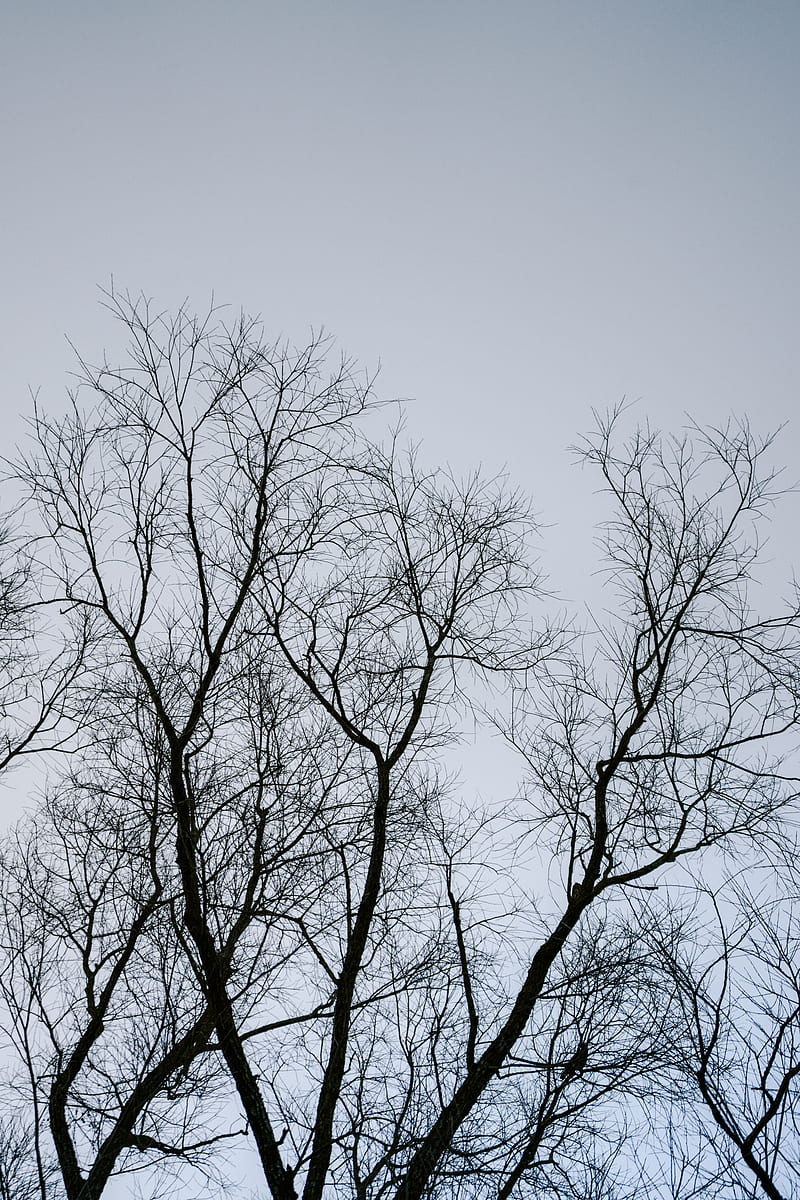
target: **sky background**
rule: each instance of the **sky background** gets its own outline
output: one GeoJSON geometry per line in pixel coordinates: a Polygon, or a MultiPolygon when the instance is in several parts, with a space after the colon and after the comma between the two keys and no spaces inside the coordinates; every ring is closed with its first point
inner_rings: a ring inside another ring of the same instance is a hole
{"type": "MultiPolygon", "coordinates": [[[[201,309],[212,297],[262,314],[270,332],[301,340],[322,325],[367,367],[381,361],[380,394],[410,398],[408,426],[433,461],[511,471],[549,527],[542,547],[557,591],[580,600],[591,551],[592,481],[571,468],[567,447],[591,425],[591,410],[633,399],[641,417],[675,428],[689,413],[702,422],[744,412],[765,430],[793,418],[798,388],[800,161],[798,154],[800,5],[763,0],[522,3],[421,2],[137,0],[133,3],[29,0],[4,7],[0,69],[3,113],[2,337],[4,441],[14,444],[33,387],[49,408],[61,405],[70,358],[68,335],[91,360],[115,336],[97,294],[110,280],[170,307],[186,296],[201,309]]],[[[800,436],[791,425],[778,456],[792,464],[800,436]]]]}
{"type": "MultiPolygon", "coordinates": [[[[92,360],[115,336],[97,286],[142,290],[167,307],[187,297],[202,310],[212,297],[262,314],[270,333],[303,341],[311,327],[325,327],[368,368],[381,362],[380,394],[408,398],[407,425],[431,462],[507,471],[530,494],[544,524],[543,561],[559,594],[578,602],[600,595],[593,575],[594,480],[572,468],[567,448],[592,422],[591,412],[629,398],[642,418],[676,429],[690,414],[703,423],[745,413],[763,431],[789,421],[776,456],[799,479],[797,422],[800,219],[800,3],[765,0],[474,2],[449,0],[127,1],[5,3],[0,21],[0,92],[2,96],[0,340],[4,453],[21,437],[32,387],[49,409],[62,406],[71,356],[67,336],[92,360]]],[[[800,501],[793,496],[775,526],[773,554],[780,567],[794,556],[800,501]]]]}

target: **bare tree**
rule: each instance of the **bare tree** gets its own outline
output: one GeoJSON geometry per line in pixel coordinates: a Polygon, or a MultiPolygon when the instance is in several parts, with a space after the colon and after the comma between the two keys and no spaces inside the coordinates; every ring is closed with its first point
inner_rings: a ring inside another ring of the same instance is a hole
{"type": "Polygon", "coordinates": [[[30,1135],[36,1161],[37,1196],[51,1195],[53,1163],[57,1162],[66,1197],[98,1197],[114,1170],[140,1168],[154,1148],[176,1158],[191,1159],[196,1149],[190,1132],[220,1086],[212,1068],[198,1069],[197,1055],[206,1048],[214,1026],[191,977],[169,913],[176,899],[162,847],[172,824],[163,815],[163,766],[142,760],[140,745],[134,762],[118,716],[100,746],[82,756],[80,766],[9,839],[3,858],[2,982],[0,986],[8,1041],[15,1047],[21,1068],[15,1081],[20,1110],[30,1114],[30,1135]]]}
{"type": "Polygon", "coordinates": [[[68,749],[73,741],[76,723],[70,709],[70,693],[85,657],[89,632],[85,614],[78,614],[66,630],[60,630],[56,621],[45,619],[35,569],[20,536],[13,536],[11,522],[0,523],[0,772],[4,772],[26,756],[50,749],[68,749]]]}
{"type": "Polygon", "coordinates": [[[773,478],[758,471],[763,451],[745,427],[701,433],[671,443],[646,430],[617,451],[613,419],[584,449],[585,458],[600,467],[618,512],[609,525],[605,551],[612,566],[617,613],[569,654],[543,666],[516,701],[508,735],[525,756],[531,776],[526,793],[529,825],[551,881],[559,867],[564,900],[559,906],[557,883],[548,897],[555,911],[536,935],[525,974],[505,1012],[482,1037],[483,1045],[409,1160],[397,1194],[405,1199],[423,1195],[456,1141],[456,1131],[494,1088],[515,1048],[541,1009],[550,976],[585,917],[599,902],[628,911],[634,929],[647,928],[648,915],[640,899],[675,861],[692,854],[698,872],[702,854],[718,847],[741,850],[779,832],[781,818],[796,806],[796,786],[764,756],[770,742],[779,754],[793,750],[797,691],[797,611],[760,621],[748,610],[745,588],[757,555],[757,544],[747,536],[772,496],[773,478]]]}
{"type": "MultiPolygon", "coordinates": [[[[695,1084],[711,1129],[709,1137],[727,1174],[734,1177],[744,1168],[769,1200],[783,1200],[797,1191],[800,1120],[800,988],[796,886],[788,891],[768,878],[768,890],[758,893],[738,871],[734,878],[722,882],[707,900],[708,917],[693,938],[664,956],[669,975],[677,984],[684,1017],[684,1064],[695,1084]]],[[[789,863],[782,884],[797,877],[789,863]]],[[[747,873],[754,883],[762,873],[754,869],[747,873]]]]}
{"type": "MultiPolygon", "coordinates": [[[[657,1108],[665,1125],[686,1105],[691,1085],[676,1049],[686,1037],[682,981],[664,987],[663,947],[678,945],[688,925],[662,881],[712,871],[720,856],[784,846],[797,786],[781,764],[797,750],[798,608],[762,619],[751,612],[746,592],[758,559],[757,529],[777,489],[761,443],[743,425],[667,438],[645,429],[623,443],[618,413],[582,446],[582,458],[601,472],[613,509],[605,543],[614,612],[584,633],[558,634],[546,625],[539,582],[527,559],[531,522],[525,501],[502,483],[425,470],[394,438],[374,440],[371,386],[345,361],[330,366],[319,338],[300,351],[266,343],[256,323],[156,315],[144,302],[109,297],[133,340],[126,366],[81,367],[94,408],[76,394],[64,420],[37,415],[37,447],[20,470],[38,510],[38,567],[51,598],[93,629],[81,694],[106,693],[101,725],[135,695],[148,731],[136,754],[160,746],[164,801],[152,828],[175,886],[159,915],[183,955],[179,992],[214,1029],[200,1062],[225,1061],[274,1200],[380,1197],[558,1195],[622,1196],[662,1186],[646,1151],[647,1125],[657,1108]],[[464,723],[491,709],[526,771],[522,791],[510,809],[466,819],[442,766],[464,723]]],[[[142,1129],[139,1148],[168,1150],[168,1139],[142,1129]]]]}
{"type": "MultiPolygon", "coordinates": [[[[39,1196],[47,1194],[48,1148],[53,1147],[67,1197],[99,1197],[112,1175],[153,1170],[181,1177],[190,1167],[219,1184],[226,1144],[246,1131],[219,1121],[230,1096],[210,1007],[197,980],[200,969],[179,918],[180,888],[172,853],[175,825],[168,779],[169,754],[143,695],[116,688],[106,673],[104,695],[93,695],[95,736],[38,814],[21,826],[5,857],[2,993],[10,1041],[16,1048],[26,1079],[16,1088],[34,1114],[33,1140],[39,1165],[39,1196]]],[[[286,1005],[267,1030],[312,1020],[328,1007],[325,999],[307,1014],[288,996],[284,976],[299,973],[319,886],[315,877],[325,859],[311,844],[327,827],[326,798],[352,780],[345,763],[337,765],[323,733],[259,665],[238,672],[226,698],[224,749],[218,746],[212,768],[193,771],[193,787],[205,810],[204,899],[230,965],[228,976],[232,999],[242,1020],[265,992],[286,1005]],[[301,943],[289,945],[284,926],[303,928],[301,943]],[[268,919],[271,939],[255,925],[268,919]]]]}

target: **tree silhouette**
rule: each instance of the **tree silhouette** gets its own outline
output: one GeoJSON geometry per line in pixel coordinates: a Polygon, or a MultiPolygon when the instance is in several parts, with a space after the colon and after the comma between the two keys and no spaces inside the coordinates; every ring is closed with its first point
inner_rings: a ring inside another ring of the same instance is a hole
{"type": "MultiPolygon", "coordinates": [[[[771,1047],[728,1023],[728,994],[699,952],[710,883],[727,857],[777,882],[793,854],[800,617],[796,603],[763,618],[747,598],[760,556],[759,529],[777,493],[769,446],[744,424],[667,436],[644,427],[624,438],[625,413],[603,419],[578,452],[603,482],[610,515],[604,527],[609,615],[581,630],[554,623],[529,551],[534,527],[526,500],[505,483],[425,468],[397,431],[375,437],[380,412],[369,379],[317,337],[300,349],[267,342],[256,321],[158,314],[145,301],[112,295],[108,303],[131,337],[123,364],[88,365],[64,417],[35,414],[35,445],[20,463],[36,586],[72,630],[68,687],[77,737],[71,762],[6,849],[4,1001],[31,1103],[42,1113],[37,1145],[54,1156],[68,1200],[99,1196],[115,1171],[204,1171],[204,1189],[216,1189],[246,1127],[273,1200],[544,1196],[786,1195],[795,1145],[795,1009],[776,1002],[771,1047]],[[501,735],[521,766],[520,794],[478,810],[448,773],[465,731],[478,725],[501,735]],[[761,1064],[770,1148],[756,1158],[746,1095],[720,1105],[720,1072],[752,1051],[761,1064]],[[710,1116],[681,1141],[699,1101],[710,1116]]],[[[782,960],[762,938],[753,961],[782,960]]]]}

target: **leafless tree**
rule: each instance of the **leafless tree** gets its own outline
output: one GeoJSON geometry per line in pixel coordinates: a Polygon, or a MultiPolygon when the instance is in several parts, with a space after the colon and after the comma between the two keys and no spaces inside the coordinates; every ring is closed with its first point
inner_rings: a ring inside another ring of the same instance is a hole
{"type": "Polygon", "coordinates": [[[191,977],[169,914],[176,899],[162,847],[171,825],[162,815],[163,788],[156,763],[132,762],[117,718],[101,746],[84,755],[71,778],[60,778],[57,790],[8,838],[3,857],[3,919],[0,943],[4,1028],[22,1069],[16,1075],[17,1113],[27,1113],[36,1166],[37,1195],[99,1196],[114,1170],[141,1168],[154,1148],[183,1159],[192,1158],[192,1114],[219,1089],[212,1070],[197,1070],[196,1055],[206,1047],[214,1026],[191,977]],[[51,1168],[58,1161],[62,1186],[55,1188],[51,1168]]]}
{"type": "MultiPolygon", "coordinates": [[[[160,316],[140,301],[109,297],[133,340],[125,366],[82,364],[82,388],[63,420],[36,414],[37,446],[19,470],[37,507],[37,566],[47,597],[93,630],[80,695],[105,694],[101,728],[133,697],[144,715],[137,755],[159,746],[164,799],[151,829],[173,888],[157,919],[182,955],[176,986],[189,1014],[214,1026],[197,1064],[225,1061],[274,1200],[435,1196],[625,1195],[661,1187],[647,1152],[635,1153],[656,1108],[667,1125],[699,1080],[711,1087],[712,1058],[689,1079],[676,1049],[686,1043],[682,981],[664,985],[663,952],[686,936],[686,917],[662,882],[715,870],[720,856],[782,848],[797,806],[796,782],[783,765],[797,751],[798,607],[762,619],[751,612],[746,591],[758,561],[758,528],[777,490],[761,443],[742,425],[666,438],[645,428],[624,442],[617,413],[582,446],[582,458],[600,472],[613,510],[605,536],[611,613],[584,632],[557,633],[547,626],[543,592],[527,557],[532,523],[524,500],[504,484],[427,469],[393,437],[375,439],[371,385],[316,338],[302,350],[266,343],[256,322],[160,316]],[[444,768],[465,718],[502,728],[526,775],[515,803],[467,818],[444,768]]],[[[154,1152],[169,1139],[142,1132],[154,1152]]],[[[147,1100],[160,1114],[166,1091],[147,1100]]]]}
{"type": "Polygon", "coordinates": [[[13,534],[10,520],[0,525],[0,772],[4,772],[26,756],[48,749],[65,749],[70,747],[75,730],[74,714],[70,712],[70,692],[85,656],[88,633],[86,617],[81,613],[67,630],[58,630],[56,622],[47,619],[43,611],[31,558],[20,537],[13,534]]]}
{"type": "MultiPolygon", "coordinates": [[[[2,993],[11,1043],[15,1044],[28,1086],[17,1085],[33,1114],[41,1196],[46,1194],[47,1147],[53,1147],[68,1198],[99,1196],[113,1174],[193,1167],[218,1183],[226,1144],[244,1132],[216,1120],[229,1098],[210,1006],[197,982],[199,967],[179,919],[179,883],[172,853],[175,825],[168,780],[168,752],[142,694],[117,689],[106,672],[104,695],[94,694],[93,738],[36,816],[21,826],[5,857],[2,993]]],[[[284,979],[303,970],[300,959],[314,930],[317,879],[326,857],[312,843],[330,829],[329,797],[353,781],[345,762],[337,765],[322,730],[267,677],[263,663],[238,672],[216,717],[228,732],[210,767],[193,767],[194,794],[204,802],[206,844],[202,861],[204,899],[231,966],[227,975],[232,998],[242,1021],[265,993],[285,1006],[267,1031],[313,1019],[328,1006],[324,999],[310,1014],[298,1010],[284,979]],[[300,945],[290,944],[285,930],[303,929],[300,945]],[[256,922],[269,922],[270,938],[256,922]]]]}
{"type": "Polygon", "coordinates": [[[719,1169],[734,1178],[744,1169],[761,1193],[773,1200],[784,1200],[797,1192],[800,1121],[800,978],[798,963],[797,889],[784,886],[797,877],[789,863],[780,884],[767,876],[767,889],[759,891],[752,886],[764,874],[755,869],[722,882],[706,900],[706,920],[690,941],[684,940],[675,952],[663,954],[668,972],[677,985],[684,1018],[685,1067],[694,1081],[711,1131],[708,1138],[719,1159],[719,1169]]]}

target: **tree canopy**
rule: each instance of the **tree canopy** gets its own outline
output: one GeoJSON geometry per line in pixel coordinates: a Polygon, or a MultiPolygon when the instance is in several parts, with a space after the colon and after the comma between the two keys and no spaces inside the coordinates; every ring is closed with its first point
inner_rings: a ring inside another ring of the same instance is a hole
{"type": "Polygon", "coordinates": [[[615,410],[576,447],[605,492],[603,615],[584,619],[557,617],[532,555],[536,527],[527,498],[506,481],[428,468],[376,398],[372,379],[319,336],[299,348],[269,341],[256,319],[160,312],[142,299],[110,294],[108,304],[130,339],[121,361],[80,362],[79,382],[61,416],[35,409],[31,441],[11,468],[24,497],[9,517],[0,582],[0,767],[27,753],[48,753],[48,784],[33,809],[3,840],[0,990],[5,1069],[0,1126],[0,1198],[96,1200],[116,1176],[129,1174],[153,1195],[228,1193],[249,1143],[272,1200],[564,1197],[788,1197],[798,1194],[800,1031],[797,858],[800,611],[796,600],[765,614],[752,607],[764,524],[780,491],[771,442],[743,423],[662,433],[615,410]],[[465,736],[481,728],[488,750],[518,763],[519,787],[477,800],[458,763],[465,736]]]}

